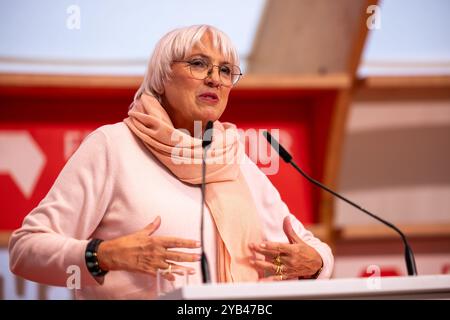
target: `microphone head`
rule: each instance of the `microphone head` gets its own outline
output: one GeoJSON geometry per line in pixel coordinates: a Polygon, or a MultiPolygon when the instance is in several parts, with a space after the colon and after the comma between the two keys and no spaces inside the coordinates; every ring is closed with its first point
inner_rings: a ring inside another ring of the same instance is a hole
{"type": "Polygon", "coordinates": [[[264,136],[271,145],[277,152],[280,156],[285,162],[290,163],[292,159],[292,156],[280,145],[276,139],[272,137],[272,136],[268,131],[264,131],[263,134],[264,136]]]}
{"type": "Polygon", "coordinates": [[[203,135],[202,148],[204,149],[209,147],[212,142],[212,133],[213,123],[212,121],[208,121],[205,127],[205,130],[203,135]]]}

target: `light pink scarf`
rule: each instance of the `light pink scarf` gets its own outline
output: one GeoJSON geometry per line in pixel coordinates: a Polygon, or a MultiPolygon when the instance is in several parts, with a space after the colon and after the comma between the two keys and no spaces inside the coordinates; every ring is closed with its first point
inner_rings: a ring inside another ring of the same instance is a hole
{"type": "MultiPolygon", "coordinates": [[[[240,170],[239,164],[244,155],[242,144],[240,144],[237,129],[233,124],[215,121],[213,132],[213,141],[209,150],[207,160],[205,201],[211,213],[218,232],[217,247],[217,274],[219,282],[258,281],[258,273],[248,262],[252,254],[248,247],[249,242],[257,243],[262,240],[261,230],[255,206],[248,186],[240,170]]],[[[181,130],[175,129],[166,111],[156,99],[149,95],[143,94],[140,99],[136,101],[128,113],[129,117],[124,120],[127,125],[161,163],[183,182],[195,185],[201,185],[202,141],[181,130]]]]}

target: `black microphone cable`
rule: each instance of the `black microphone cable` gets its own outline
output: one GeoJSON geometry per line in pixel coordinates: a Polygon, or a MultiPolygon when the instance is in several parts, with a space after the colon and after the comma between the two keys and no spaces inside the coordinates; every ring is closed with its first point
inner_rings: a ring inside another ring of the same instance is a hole
{"type": "Polygon", "coordinates": [[[417,270],[414,255],[412,250],[408,243],[406,237],[401,230],[391,223],[379,217],[346,198],[335,192],[326,186],[314,179],[309,176],[299,168],[293,160],[291,155],[280,145],[276,139],[272,137],[268,131],[264,131],[263,135],[284,161],[291,164],[299,173],[309,181],[349,204],[365,213],[396,231],[401,237],[403,241],[405,250],[405,259],[407,270],[409,276],[417,276],[417,270]]]}
{"type": "Polygon", "coordinates": [[[201,196],[201,221],[200,225],[201,239],[201,249],[202,251],[201,256],[201,260],[202,282],[205,284],[211,282],[209,264],[205,253],[204,244],[204,217],[205,195],[205,189],[206,165],[206,161],[207,151],[210,146],[212,142],[212,131],[213,123],[212,121],[208,121],[205,128],[202,141],[202,149],[203,153],[202,158],[202,173],[201,196]]]}

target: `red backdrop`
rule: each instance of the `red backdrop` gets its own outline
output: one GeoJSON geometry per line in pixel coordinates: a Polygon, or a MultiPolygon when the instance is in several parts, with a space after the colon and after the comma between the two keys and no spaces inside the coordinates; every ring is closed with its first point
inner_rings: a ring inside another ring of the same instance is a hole
{"type": "MultiPolygon", "coordinates": [[[[135,89],[71,88],[42,88],[0,87],[0,157],[9,161],[0,161],[0,210],[1,214],[0,231],[9,231],[19,227],[24,216],[45,196],[68,157],[76,148],[87,133],[101,125],[120,121],[125,117],[135,89]],[[30,148],[19,143],[11,150],[10,135],[27,135],[36,149],[41,152],[44,160],[40,170],[36,169],[36,179],[29,181],[23,172],[15,172],[21,168],[30,168],[35,156],[20,148],[30,148]],[[24,191],[24,185],[28,186],[29,193],[24,191]],[[21,179],[26,182],[18,183],[21,179]]],[[[316,178],[321,179],[333,101],[336,93],[331,90],[277,90],[237,89],[232,92],[228,106],[221,120],[233,122],[241,129],[279,129],[281,143],[287,145],[297,163],[307,172],[316,178]]],[[[314,223],[317,219],[317,190],[294,171],[291,167],[280,160],[278,173],[269,176],[292,212],[306,224],[314,223]]]]}

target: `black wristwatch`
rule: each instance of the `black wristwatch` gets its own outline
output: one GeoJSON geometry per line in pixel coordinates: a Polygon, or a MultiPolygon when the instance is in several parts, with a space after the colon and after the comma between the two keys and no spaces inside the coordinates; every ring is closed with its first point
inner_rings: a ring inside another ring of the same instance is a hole
{"type": "Polygon", "coordinates": [[[109,272],[100,268],[97,255],[97,251],[100,244],[100,243],[104,241],[100,239],[92,239],[87,245],[85,252],[85,260],[88,271],[95,277],[100,277],[105,275],[109,272]]]}

